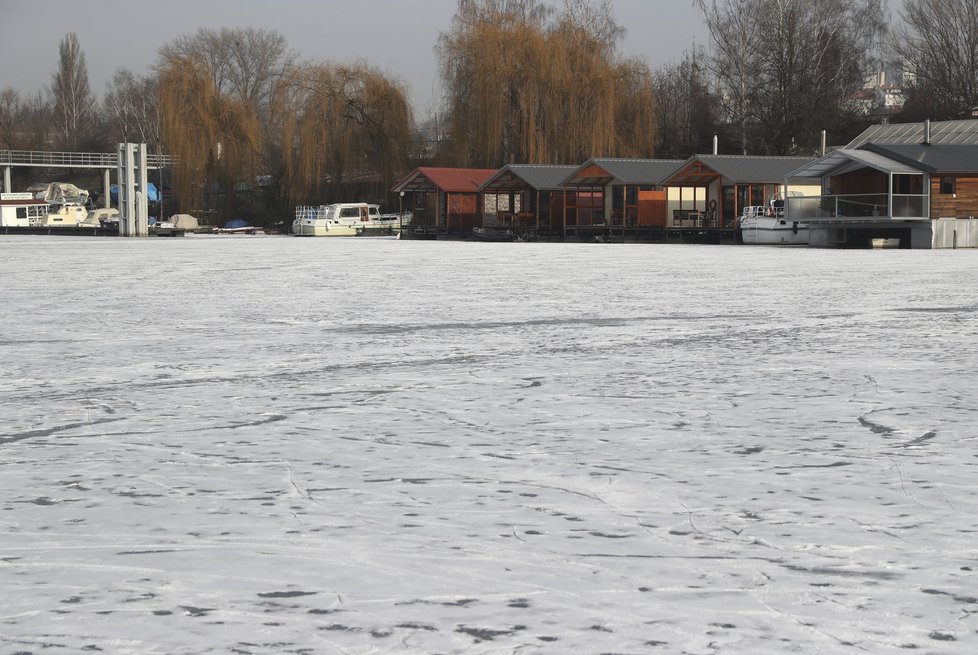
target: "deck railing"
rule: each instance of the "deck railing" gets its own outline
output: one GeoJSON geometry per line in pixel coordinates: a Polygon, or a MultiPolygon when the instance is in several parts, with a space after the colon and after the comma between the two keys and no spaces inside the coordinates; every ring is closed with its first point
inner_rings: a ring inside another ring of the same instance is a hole
{"type": "Polygon", "coordinates": [[[841,220],[864,221],[874,221],[890,219],[927,219],[927,195],[897,194],[890,195],[884,194],[860,194],[789,197],[786,201],[786,216],[795,221],[841,220]]]}
{"type": "MultiPolygon", "coordinates": [[[[0,166],[28,166],[102,168],[110,169],[118,167],[118,153],[56,152],[40,151],[10,150],[0,150],[0,166]]],[[[154,168],[171,165],[173,161],[169,155],[148,154],[147,153],[147,167],[154,168]]]]}

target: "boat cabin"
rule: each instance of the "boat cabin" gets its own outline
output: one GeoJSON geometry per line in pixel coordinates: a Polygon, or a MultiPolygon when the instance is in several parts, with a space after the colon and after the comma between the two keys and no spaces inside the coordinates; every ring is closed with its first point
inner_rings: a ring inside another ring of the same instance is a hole
{"type": "Polygon", "coordinates": [[[21,193],[0,193],[0,227],[27,227],[41,225],[46,219],[50,210],[49,204],[41,199],[36,199],[32,193],[23,192],[21,193]]]}

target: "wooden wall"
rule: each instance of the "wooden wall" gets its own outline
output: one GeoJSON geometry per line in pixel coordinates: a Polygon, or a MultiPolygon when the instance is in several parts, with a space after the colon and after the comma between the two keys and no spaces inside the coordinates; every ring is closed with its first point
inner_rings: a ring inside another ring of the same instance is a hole
{"type": "Polygon", "coordinates": [[[972,216],[978,217],[978,175],[955,176],[955,185],[956,197],[949,194],[941,194],[941,175],[933,175],[931,179],[931,218],[950,217],[965,218],[972,216]]]}
{"type": "Polygon", "coordinates": [[[448,193],[447,217],[447,225],[449,229],[471,230],[475,226],[481,226],[481,219],[477,221],[477,194],[471,193],[448,193]]]}
{"type": "Polygon", "coordinates": [[[639,190],[638,195],[638,226],[650,226],[667,227],[667,207],[666,190],[661,190],[657,191],[639,190]]]}

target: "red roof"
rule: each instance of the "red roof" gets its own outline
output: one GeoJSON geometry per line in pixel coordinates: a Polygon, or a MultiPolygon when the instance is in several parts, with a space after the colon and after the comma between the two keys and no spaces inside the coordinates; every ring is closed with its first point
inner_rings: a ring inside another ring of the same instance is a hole
{"type": "Polygon", "coordinates": [[[432,191],[437,190],[450,193],[475,193],[481,185],[497,172],[497,169],[444,168],[427,167],[418,167],[394,186],[393,191],[432,191]]]}

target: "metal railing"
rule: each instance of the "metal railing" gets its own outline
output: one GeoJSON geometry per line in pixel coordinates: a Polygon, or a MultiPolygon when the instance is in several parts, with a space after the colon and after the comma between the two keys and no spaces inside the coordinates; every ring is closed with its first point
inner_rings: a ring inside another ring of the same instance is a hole
{"type": "MultiPolygon", "coordinates": [[[[0,166],[37,166],[67,168],[77,167],[84,168],[100,168],[110,169],[118,167],[118,153],[110,153],[48,152],[44,151],[0,150],[0,166]]],[[[147,168],[158,168],[172,165],[173,159],[169,155],[147,154],[147,168]]]]}
{"type": "Polygon", "coordinates": [[[786,216],[795,221],[842,220],[864,221],[868,220],[873,221],[891,219],[928,219],[927,195],[899,194],[889,195],[885,194],[860,194],[790,197],[786,199],[786,216]]]}

